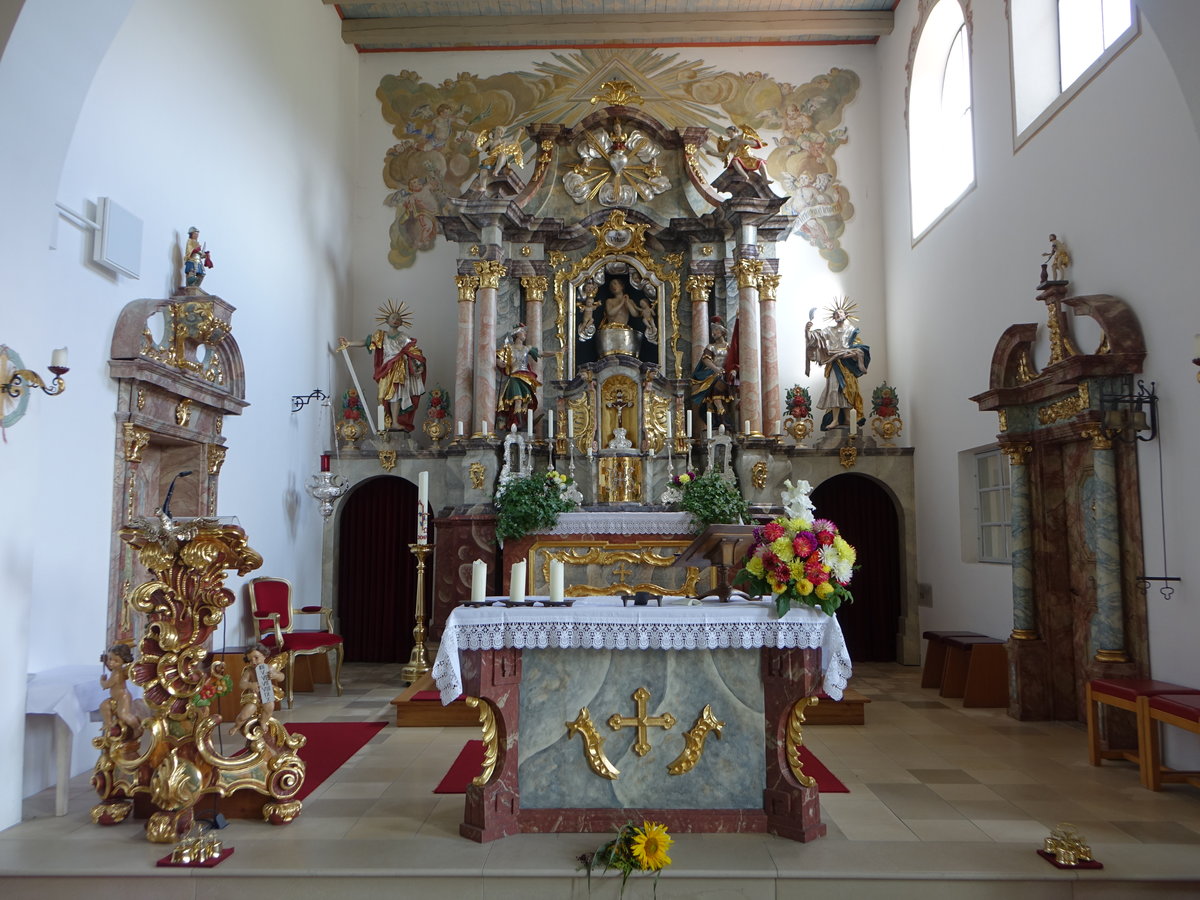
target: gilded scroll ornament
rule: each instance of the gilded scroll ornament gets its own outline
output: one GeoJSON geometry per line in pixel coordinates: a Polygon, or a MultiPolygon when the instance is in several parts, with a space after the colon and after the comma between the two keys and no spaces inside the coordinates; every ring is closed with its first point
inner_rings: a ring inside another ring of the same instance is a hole
{"type": "Polygon", "coordinates": [[[476,298],[476,292],[479,286],[479,276],[460,274],[455,276],[455,283],[458,293],[458,302],[474,302],[476,298]]]}
{"type": "Polygon", "coordinates": [[[786,733],[787,744],[786,757],[790,771],[800,784],[806,787],[812,787],[816,786],[816,779],[803,773],[802,760],[800,750],[803,744],[803,732],[802,727],[806,719],[805,709],[818,703],[818,697],[808,697],[797,701],[793,706],[788,718],[786,733]]]}
{"type": "Polygon", "coordinates": [[[208,454],[208,465],[207,470],[209,475],[215,476],[219,476],[227,454],[227,448],[218,444],[207,444],[208,454]]]}
{"type": "Polygon", "coordinates": [[[608,720],[609,727],[616,731],[630,726],[636,729],[637,739],[633,746],[634,753],[643,758],[651,749],[647,729],[651,727],[658,727],[667,730],[673,728],[677,721],[673,715],[668,712],[658,716],[647,715],[647,705],[651,695],[648,689],[642,685],[631,695],[635,702],[636,716],[629,717],[614,713],[608,720]]]}
{"type": "Polygon", "coordinates": [[[584,754],[586,762],[595,774],[609,780],[616,780],[620,773],[607,758],[603,751],[605,740],[599,733],[591,717],[588,709],[583,707],[573,722],[565,723],[567,729],[568,739],[578,732],[584,745],[584,754]]]}
{"type": "Polygon", "coordinates": [[[193,400],[186,398],[179,401],[176,407],[174,416],[176,422],[179,427],[188,427],[191,419],[193,400]]]}
{"type": "Polygon", "coordinates": [[[839,449],[839,459],[842,467],[848,469],[853,468],[856,463],[858,452],[857,447],[852,443],[839,449]]]}
{"type": "MultiPolygon", "coordinates": [[[[612,567],[620,563],[628,563],[661,569],[672,569],[676,563],[676,554],[670,551],[662,553],[655,549],[638,549],[634,548],[610,549],[595,546],[589,541],[583,549],[564,548],[544,551],[542,565],[542,582],[549,583],[549,560],[556,559],[567,565],[612,567]]],[[[571,597],[633,593],[644,591],[661,595],[695,595],[701,571],[698,567],[688,566],[682,587],[666,587],[650,582],[627,583],[619,572],[613,571],[622,580],[606,585],[597,585],[573,583],[564,592],[571,597]]],[[[677,544],[680,549],[687,546],[686,542],[662,541],[659,546],[677,544]]],[[[534,545],[530,553],[536,553],[540,546],[534,545]]],[[[625,570],[625,574],[631,574],[633,570],[625,570]]]]}
{"type": "Polygon", "coordinates": [[[507,269],[502,263],[492,260],[483,260],[474,263],[473,265],[479,278],[480,288],[485,289],[498,289],[502,278],[507,274],[507,269]]]}
{"type": "Polygon", "coordinates": [[[569,400],[567,413],[573,425],[576,449],[579,453],[584,454],[591,443],[596,424],[591,391],[585,392],[569,400]]]}
{"type": "Polygon", "coordinates": [[[765,489],[767,483],[768,473],[768,465],[765,461],[761,460],[753,465],[751,469],[751,482],[754,487],[759,490],[765,489]]]}
{"type": "Polygon", "coordinates": [[[378,453],[379,462],[384,471],[391,472],[395,467],[397,460],[397,451],[394,449],[380,449],[378,453]]]}
{"type": "Polygon", "coordinates": [[[495,769],[498,757],[499,745],[498,729],[495,714],[490,702],[484,699],[468,696],[464,699],[468,706],[478,710],[482,732],[482,739],[484,747],[484,756],[481,774],[475,777],[472,783],[481,787],[487,784],[491,779],[495,769]]]}
{"type": "Polygon", "coordinates": [[[683,774],[693,769],[700,760],[704,749],[705,741],[709,733],[715,733],[717,737],[721,737],[725,723],[715,718],[710,704],[705,706],[691,729],[684,734],[685,748],[675,760],[667,766],[668,774],[673,776],[683,774]]]}
{"type": "Polygon", "coordinates": [[[223,414],[217,414],[214,421],[214,433],[218,435],[222,433],[223,425],[223,414]]]}
{"type": "Polygon", "coordinates": [[[136,408],[140,411],[145,409],[146,398],[144,389],[138,388],[136,395],[136,408]]]}
{"type": "Polygon", "coordinates": [[[602,83],[598,94],[591,97],[589,101],[592,106],[602,102],[605,106],[629,106],[634,104],[641,105],[645,102],[635,86],[628,81],[620,80],[615,80],[602,83]]]}
{"type": "Polygon", "coordinates": [[[1005,409],[1001,409],[997,411],[998,415],[998,427],[1000,432],[1003,433],[1008,431],[1008,411],[1005,409]]]}
{"type": "Polygon", "coordinates": [[[651,391],[647,391],[644,396],[643,423],[643,428],[651,453],[656,454],[660,452],[665,444],[667,415],[671,404],[670,398],[662,396],[651,391]]]}
{"type": "Polygon", "coordinates": [[[1038,413],[1039,422],[1044,425],[1048,425],[1060,420],[1071,418],[1090,406],[1089,391],[1087,382],[1083,382],[1078,385],[1075,393],[1046,406],[1039,408],[1038,413]]]}
{"type": "Polygon", "coordinates": [[[481,463],[476,461],[471,463],[468,468],[468,474],[472,488],[476,490],[482,490],[484,486],[484,482],[486,474],[486,467],[481,463]]]}
{"type": "Polygon", "coordinates": [[[151,432],[127,422],[123,424],[124,451],[125,461],[133,463],[140,463],[143,458],[144,451],[150,440],[151,432]]]}
{"type": "Polygon", "coordinates": [[[1007,456],[1011,465],[1025,465],[1027,462],[1028,454],[1032,452],[1032,445],[1025,443],[1001,443],[1000,448],[1001,452],[1007,456]]]}
{"type": "Polygon", "coordinates": [[[1031,382],[1038,376],[1031,361],[1027,350],[1022,350],[1017,360],[1017,369],[1015,374],[1015,378],[1017,385],[1023,385],[1031,382]]]}
{"type": "Polygon", "coordinates": [[[611,131],[604,127],[584,130],[573,146],[578,159],[562,176],[562,189],[578,205],[594,200],[605,206],[632,206],[640,200],[646,202],[671,188],[671,183],[658,162],[662,147],[645,132],[636,128],[629,128],[618,118],[613,120],[611,131]]]}

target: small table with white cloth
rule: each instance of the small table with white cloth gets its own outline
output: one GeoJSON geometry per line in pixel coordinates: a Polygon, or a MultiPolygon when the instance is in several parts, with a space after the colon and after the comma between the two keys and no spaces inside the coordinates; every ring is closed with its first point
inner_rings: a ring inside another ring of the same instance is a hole
{"type": "Polygon", "coordinates": [[[837,619],[808,608],[793,609],[780,619],[771,600],[690,603],[684,598],[665,598],[662,605],[624,606],[618,597],[588,597],[560,607],[533,596],[522,606],[505,606],[503,597],[485,607],[457,607],[447,620],[432,674],[445,704],[463,693],[479,710],[485,745],[484,772],[468,787],[462,835],[481,842],[521,832],[612,831],[627,821],[648,818],[682,832],[769,832],[807,842],[823,835],[816,784],[802,772],[799,758],[804,712],[821,690],[836,701],[851,675],[851,664],[837,619]]]}
{"type": "MultiPolygon", "coordinates": [[[[74,734],[92,727],[90,713],[98,709],[108,693],[98,684],[103,669],[98,663],[84,666],[63,666],[28,675],[26,687],[26,715],[55,715],[53,741],[56,760],[56,816],[66,815],[74,734]]],[[[99,735],[99,726],[94,727],[99,735]]]]}

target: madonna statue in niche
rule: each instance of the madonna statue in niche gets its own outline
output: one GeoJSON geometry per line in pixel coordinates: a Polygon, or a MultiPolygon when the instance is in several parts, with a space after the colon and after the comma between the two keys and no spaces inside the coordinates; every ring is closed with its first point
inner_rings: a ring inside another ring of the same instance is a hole
{"type": "Polygon", "coordinates": [[[657,290],[653,284],[641,278],[636,271],[627,271],[623,264],[619,272],[612,266],[597,272],[578,291],[584,300],[578,306],[580,316],[576,333],[576,361],[580,364],[596,361],[600,357],[621,353],[648,362],[659,362],[657,316],[657,290]]]}

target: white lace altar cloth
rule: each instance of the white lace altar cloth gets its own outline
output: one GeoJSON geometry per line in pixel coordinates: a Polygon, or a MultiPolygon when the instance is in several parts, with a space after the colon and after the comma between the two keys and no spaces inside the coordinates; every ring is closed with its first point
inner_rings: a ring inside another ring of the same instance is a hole
{"type": "MultiPolygon", "coordinates": [[[[666,597],[663,606],[622,606],[620,597],[587,597],[561,609],[539,605],[508,607],[501,605],[455,608],[448,618],[432,671],[443,705],[453,702],[462,692],[460,653],[465,650],[531,649],[684,650],[729,648],[756,649],[761,647],[820,649],[824,691],[832,700],[839,701],[853,669],[838,620],[812,608],[794,608],[779,619],[772,601],[709,601],[690,607],[684,597],[666,597]]],[[[548,599],[544,597],[528,597],[530,604],[548,599]]]]}
{"type": "Polygon", "coordinates": [[[582,534],[598,535],[609,534],[633,534],[644,535],[667,534],[676,535],[692,533],[691,514],[677,512],[582,511],[561,513],[554,527],[532,533],[549,535],[582,534]]]}

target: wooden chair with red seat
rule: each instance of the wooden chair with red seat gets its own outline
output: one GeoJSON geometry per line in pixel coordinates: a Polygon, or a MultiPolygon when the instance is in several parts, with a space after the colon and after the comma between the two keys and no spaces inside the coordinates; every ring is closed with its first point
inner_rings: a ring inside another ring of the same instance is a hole
{"type": "Polygon", "coordinates": [[[265,576],[252,579],[249,585],[251,613],[257,625],[261,642],[275,652],[288,651],[286,699],[289,709],[292,705],[295,657],[330,652],[335,652],[334,683],[339,697],[343,692],[340,677],[344,652],[342,636],[333,632],[332,608],[308,606],[296,610],[292,606],[292,585],[285,579],[265,576]],[[294,631],[295,614],[320,614],[325,628],[319,631],[294,631]]]}

